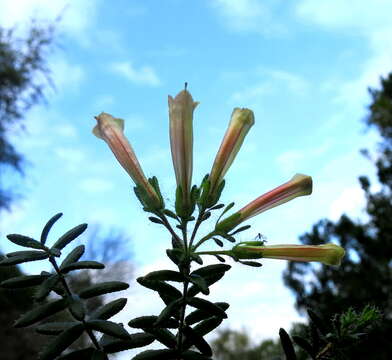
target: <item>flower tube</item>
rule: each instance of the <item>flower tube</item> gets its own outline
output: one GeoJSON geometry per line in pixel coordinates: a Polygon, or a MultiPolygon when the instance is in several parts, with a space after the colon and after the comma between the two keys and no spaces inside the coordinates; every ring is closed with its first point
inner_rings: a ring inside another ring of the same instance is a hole
{"type": "Polygon", "coordinates": [[[332,243],[319,245],[283,245],[261,246],[251,246],[243,245],[235,246],[231,251],[234,256],[239,259],[256,259],[265,258],[307,262],[320,262],[327,265],[340,265],[342,259],[345,253],[344,249],[341,247],[332,243]]]}
{"type": "Polygon", "coordinates": [[[93,134],[107,143],[120,164],[130,176],[137,186],[139,186],[143,189],[153,206],[157,208],[161,208],[161,200],[154,188],[148,181],[131,146],[123,132],[124,128],[124,120],[117,118],[115,118],[110,114],[102,112],[101,114],[95,117],[97,124],[93,129],[93,134]]]}
{"type": "Polygon", "coordinates": [[[311,194],[312,190],[312,177],[301,174],[296,174],[291,180],[268,192],[262,195],[237,212],[218,223],[216,229],[228,232],[242,222],[267,210],[280,205],[297,197],[311,194]]]}
{"type": "Polygon", "coordinates": [[[223,139],[213,164],[209,177],[210,184],[209,193],[209,197],[213,202],[216,197],[218,188],[240,149],[245,138],[250,129],[255,124],[254,115],[251,110],[244,108],[235,108],[232,113],[230,122],[223,139]]]}
{"type": "Polygon", "coordinates": [[[168,96],[170,131],[170,139],[172,158],[176,179],[177,187],[181,189],[182,199],[182,206],[186,209],[190,207],[190,191],[192,179],[193,161],[193,112],[199,102],[194,102],[190,93],[185,88],[175,98],[168,96]]]}

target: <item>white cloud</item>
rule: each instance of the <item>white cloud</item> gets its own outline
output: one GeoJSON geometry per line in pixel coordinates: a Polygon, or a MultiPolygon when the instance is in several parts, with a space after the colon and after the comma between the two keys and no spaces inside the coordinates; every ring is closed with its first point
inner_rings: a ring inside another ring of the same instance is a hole
{"type": "Polygon", "coordinates": [[[259,99],[263,95],[280,93],[283,91],[287,91],[298,96],[302,96],[308,91],[310,86],[309,82],[300,75],[282,70],[275,69],[259,68],[254,73],[253,78],[256,76],[262,80],[257,80],[250,86],[234,93],[231,98],[232,101],[246,103],[259,99]]]}
{"type": "Polygon", "coordinates": [[[286,33],[285,27],[281,24],[279,24],[273,13],[273,5],[277,6],[277,3],[271,3],[270,1],[248,0],[215,0],[211,2],[212,6],[223,20],[225,26],[235,31],[244,32],[254,32],[269,36],[274,35],[280,35],[286,33]]]}
{"type": "Polygon", "coordinates": [[[375,0],[370,3],[368,0],[323,0],[317,1],[307,0],[303,0],[297,3],[296,14],[299,18],[305,21],[325,28],[331,31],[344,32],[356,37],[361,36],[368,44],[370,52],[367,56],[363,56],[363,62],[361,65],[361,70],[356,77],[349,80],[334,84],[333,91],[339,90],[335,100],[340,104],[344,105],[348,109],[357,111],[362,110],[363,106],[368,100],[367,87],[377,87],[379,84],[379,77],[387,75],[391,71],[392,53],[392,44],[390,40],[392,37],[392,23],[390,19],[390,13],[392,13],[392,2],[388,0],[375,0]]]}
{"type": "Polygon", "coordinates": [[[65,138],[72,138],[72,139],[76,138],[78,134],[76,129],[73,125],[65,123],[57,125],[53,129],[53,131],[57,134],[65,138]]]}
{"type": "Polygon", "coordinates": [[[85,160],[86,154],[80,149],[68,147],[59,147],[54,149],[54,152],[57,157],[62,161],[62,166],[66,166],[67,169],[72,172],[76,171],[81,168],[80,167],[83,161],[85,160]]]}
{"type": "Polygon", "coordinates": [[[61,92],[72,89],[74,91],[78,90],[85,77],[85,73],[83,69],[80,65],[68,63],[64,58],[54,58],[50,63],[50,67],[53,75],[52,76],[56,88],[56,92],[61,92]]]}
{"type": "Polygon", "coordinates": [[[342,29],[366,32],[385,26],[391,27],[390,15],[392,12],[392,2],[388,0],[373,0],[371,3],[366,0],[320,0],[316,1],[310,0],[302,0],[297,3],[296,13],[300,17],[308,21],[333,29],[342,29]]]}
{"type": "Polygon", "coordinates": [[[94,23],[100,0],[79,1],[57,0],[20,0],[16,1],[10,0],[3,0],[0,5],[0,21],[3,26],[10,27],[19,24],[26,24],[33,18],[38,20],[51,21],[55,20],[59,16],[61,16],[61,20],[57,26],[60,30],[73,37],[77,40],[82,42],[86,42],[87,29],[94,23]]]}
{"type": "Polygon", "coordinates": [[[333,220],[338,220],[342,214],[347,214],[351,216],[357,216],[357,217],[361,215],[361,211],[364,207],[366,202],[365,201],[363,190],[358,186],[351,186],[343,189],[335,200],[331,203],[329,213],[329,217],[333,220]]]}
{"type": "Polygon", "coordinates": [[[111,65],[111,70],[119,75],[123,76],[127,79],[133,83],[144,85],[154,86],[159,86],[161,83],[161,81],[153,68],[149,66],[143,66],[139,68],[134,67],[132,63],[128,61],[124,62],[116,62],[111,65]]]}
{"type": "Polygon", "coordinates": [[[299,171],[304,163],[316,159],[324,154],[331,149],[333,144],[333,140],[329,139],[325,139],[327,140],[317,146],[312,148],[302,149],[296,149],[288,150],[280,154],[277,158],[277,162],[280,169],[283,174],[292,174],[299,171]]]}
{"type": "Polygon", "coordinates": [[[105,192],[114,188],[114,187],[113,183],[109,182],[109,181],[98,178],[88,178],[83,180],[82,180],[79,185],[79,186],[82,190],[90,193],[105,192]]]}

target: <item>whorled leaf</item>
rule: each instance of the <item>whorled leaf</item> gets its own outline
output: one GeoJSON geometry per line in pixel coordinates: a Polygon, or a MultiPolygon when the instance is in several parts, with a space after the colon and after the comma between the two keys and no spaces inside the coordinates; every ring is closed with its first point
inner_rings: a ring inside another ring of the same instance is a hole
{"type": "Polygon", "coordinates": [[[42,251],[36,251],[32,250],[34,251],[22,251],[13,253],[13,255],[7,254],[7,257],[3,258],[0,262],[0,266],[8,266],[15,265],[27,262],[36,261],[46,259],[50,256],[46,252],[42,251]],[[21,253],[19,254],[16,253],[21,253]]]}
{"type": "Polygon", "coordinates": [[[56,249],[61,250],[72,241],[74,240],[86,230],[88,226],[87,224],[80,224],[67,232],[58,239],[52,247],[56,249]]]}
{"type": "Polygon", "coordinates": [[[8,279],[0,283],[0,287],[12,289],[17,288],[22,288],[34,286],[39,285],[48,278],[48,276],[42,275],[22,275],[24,276],[20,276],[8,279]]]}
{"type": "Polygon", "coordinates": [[[143,277],[139,277],[137,280],[138,283],[143,286],[152,290],[156,291],[160,293],[166,294],[175,299],[182,297],[182,295],[180,291],[171,285],[166,283],[162,281],[152,280],[148,280],[143,277]]]}
{"type": "Polygon", "coordinates": [[[97,309],[90,315],[90,319],[105,320],[107,320],[121,311],[125,306],[127,302],[127,298],[121,298],[110,302],[109,303],[102,306],[97,309]]]}
{"type": "Polygon", "coordinates": [[[158,327],[164,322],[168,320],[173,316],[174,316],[177,311],[181,305],[184,299],[180,298],[173,301],[162,310],[155,323],[154,322],[154,327],[158,327]]]}
{"type": "Polygon", "coordinates": [[[169,348],[173,349],[175,348],[177,344],[176,337],[168,330],[164,328],[145,328],[144,331],[154,336],[157,341],[158,341],[169,348]]]}
{"type": "Polygon", "coordinates": [[[292,342],[289,336],[286,331],[282,328],[279,331],[279,335],[282,347],[286,356],[286,359],[289,360],[295,360],[297,359],[292,342]]]}
{"type": "Polygon", "coordinates": [[[86,323],[89,328],[96,331],[115,337],[126,340],[130,339],[130,334],[120,325],[114,322],[105,320],[88,320],[86,323]]]}
{"type": "Polygon", "coordinates": [[[84,299],[87,299],[93,297],[98,296],[109,293],[119,291],[126,290],[129,286],[127,283],[118,281],[111,281],[109,282],[104,282],[90,286],[85,289],[84,289],[79,292],[79,296],[84,299]]]}
{"type": "Polygon", "coordinates": [[[79,245],[70,252],[63,261],[60,266],[60,270],[61,270],[66,266],[69,264],[77,262],[82,256],[84,254],[85,250],[85,246],[83,245],[79,245]]]}
{"type": "Polygon", "coordinates": [[[71,271],[85,269],[104,269],[105,265],[99,262],[93,261],[77,261],[79,262],[70,263],[62,267],[61,272],[65,274],[71,271]]]}
{"type": "Polygon", "coordinates": [[[10,241],[19,246],[31,248],[43,250],[47,248],[38,241],[32,238],[23,235],[17,234],[10,234],[6,236],[10,241]]]}
{"type": "Polygon", "coordinates": [[[183,276],[180,272],[171,270],[158,270],[160,271],[155,271],[151,272],[144,276],[144,279],[148,280],[169,281],[181,282],[185,280],[183,276]]]}
{"type": "Polygon", "coordinates": [[[23,327],[31,325],[48,317],[55,314],[60,311],[64,310],[68,304],[68,299],[62,298],[37,307],[29,311],[20,317],[15,323],[14,327],[23,327]]]}
{"type": "MultiPolygon", "coordinates": [[[[211,317],[211,314],[202,310],[195,310],[189,314],[185,317],[185,321],[187,325],[192,325],[200,321],[205,320],[211,317]]],[[[228,303],[222,302],[215,302],[214,304],[219,307],[224,311],[228,309],[230,305],[228,303]]]]}
{"type": "Polygon", "coordinates": [[[206,312],[211,314],[211,316],[217,316],[223,318],[227,318],[227,315],[223,309],[211,302],[201,298],[193,297],[191,298],[187,298],[186,301],[187,304],[198,309],[206,312]]]}
{"type": "Polygon", "coordinates": [[[128,324],[128,325],[133,328],[143,329],[155,327],[172,328],[178,328],[179,324],[177,320],[169,318],[164,321],[161,321],[159,325],[156,325],[156,320],[159,318],[156,316],[143,316],[130,320],[128,324]]]}
{"type": "Polygon", "coordinates": [[[194,326],[193,330],[197,333],[202,336],[205,336],[216,328],[222,323],[223,319],[215,316],[204,320],[195,326],[194,326]]]}
{"type": "Polygon", "coordinates": [[[130,339],[126,340],[122,340],[105,334],[100,340],[100,344],[103,348],[105,352],[109,354],[111,353],[115,353],[127,350],[146,346],[152,343],[156,339],[152,334],[144,333],[136,333],[131,335],[130,339]]]}
{"type": "Polygon", "coordinates": [[[47,238],[48,235],[52,227],[57,220],[64,214],[61,213],[59,213],[55,215],[47,222],[42,231],[40,239],[41,244],[45,245],[47,238]]]}
{"type": "Polygon", "coordinates": [[[78,324],[67,329],[63,332],[46,347],[40,355],[40,360],[51,360],[55,359],[55,357],[59,355],[68,347],[75,341],[80,337],[84,330],[84,324],[78,324]]]}
{"type": "Polygon", "coordinates": [[[55,287],[60,280],[60,276],[56,274],[51,274],[51,275],[47,277],[45,281],[38,287],[34,295],[34,298],[39,301],[41,301],[46,298],[49,294],[55,287]]]}
{"type": "Polygon", "coordinates": [[[204,355],[208,356],[212,356],[212,352],[211,348],[208,343],[204,340],[203,336],[196,332],[189,326],[185,326],[183,329],[184,333],[186,336],[186,342],[189,344],[193,345],[204,355]]]}
{"type": "Polygon", "coordinates": [[[72,315],[75,319],[81,321],[85,318],[86,314],[85,310],[85,306],[81,299],[76,295],[73,295],[68,306],[68,308],[72,315]]]}
{"type": "Polygon", "coordinates": [[[78,324],[78,322],[70,321],[68,322],[51,322],[43,324],[41,324],[35,328],[35,331],[40,334],[47,335],[57,335],[61,333],[69,328],[74,326],[74,325],[78,324]]]}
{"type": "Polygon", "coordinates": [[[178,355],[176,351],[169,349],[162,349],[160,350],[146,350],[132,358],[132,360],[174,360],[178,359],[178,355]]]}
{"type": "Polygon", "coordinates": [[[205,279],[199,275],[195,274],[191,274],[188,279],[189,279],[191,283],[198,287],[203,294],[207,295],[209,294],[209,290],[208,285],[205,279]]]}

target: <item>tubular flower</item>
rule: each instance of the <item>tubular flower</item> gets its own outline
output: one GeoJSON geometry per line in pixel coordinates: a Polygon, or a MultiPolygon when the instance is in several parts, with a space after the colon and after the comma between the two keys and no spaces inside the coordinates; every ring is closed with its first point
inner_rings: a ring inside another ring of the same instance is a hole
{"type": "Polygon", "coordinates": [[[220,230],[229,231],[242,222],[267,210],[282,204],[300,196],[309,195],[312,193],[312,177],[300,174],[296,174],[291,180],[268,192],[262,195],[237,212],[217,224],[217,229],[220,230]]]}
{"type": "Polygon", "coordinates": [[[210,186],[209,193],[213,198],[226,173],[234,160],[248,132],[255,122],[253,113],[251,110],[244,108],[235,108],[232,113],[230,122],[223,139],[215,159],[209,176],[210,186]]]}
{"type": "Polygon", "coordinates": [[[97,124],[93,129],[93,134],[107,143],[120,164],[130,176],[134,182],[144,190],[151,202],[155,207],[159,208],[161,201],[157,193],[145,176],[137,158],[131,146],[123,132],[124,128],[124,120],[116,118],[109,114],[103,112],[95,117],[97,124]]]}
{"type": "Polygon", "coordinates": [[[321,245],[283,245],[261,246],[246,246],[240,245],[233,248],[232,253],[239,259],[257,259],[261,258],[280,259],[294,261],[311,262],[316,261],[328,265],[340,265],[342,259],[345,253],[344,249],[332,243],[321,245]]]}
{"type": "Polygon", "coordinates": [[[174,99],[170,95],[168,98],[170,130],[170,141],[173,164],[177,183],[177,187],[181,189],[182,195],[182,202],[185,207],[189,207],[190,199],[190,191],[192,178],[193,160],[193,112],[199,102],[194,102],[190,93],[184,88],[174,99]]]}

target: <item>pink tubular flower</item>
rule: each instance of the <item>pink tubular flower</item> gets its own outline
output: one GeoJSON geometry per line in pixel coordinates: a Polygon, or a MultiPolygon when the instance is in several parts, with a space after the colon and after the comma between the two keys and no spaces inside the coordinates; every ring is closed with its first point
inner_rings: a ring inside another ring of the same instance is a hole
{"type": "Polygon", "coordinates": [[[177,186],[181,188],[183,204],[188,207],[190,200],[190,191],[192,178],[193,162],[193,112],[199,102],[194,102],[190,93],[185,89],[180,92],[174,99],[170,95],[168,98],[170,130],[170,139],[172,158],[177,184],[177,186]]]}
{"type": "Polygon", "coordinates": [[[291,180],[268,192],[262,195],[244,207],[240,210],[217,224],[217,229],[222,230],[229,231],[242,222],[267,210],[289,201],[297,197],[311,194],[312,190],[312,177],[300,174],[296,174],[291,180]]]}
{"type": "Polygon", "coordinates": [[[235,108],[232,113],[230,122],[223,139],[215,159],[209,176],[210,186],[209,194],[213,197],[225,175],[235,158],[243,142],[245,137],[250,129],[254,124],[254,115],[251,110],[244,108],[235,108]]]}
{"type": "Polygon", "coordinates": [[[107,143],[120,164],[130,176],[135,183],[137,185],[141,186],[145,191],[147,195],[157,207],[159,207],[160,201],[159,197],[154,189],[145,176],[136,156],[131,146],[123,132],[124,128],[124,120],[118,118],[114,118],[112,115],[102,112],[101,114],[95,117],[97,124],[93,129],[93,134],[107,143]]]}
{"type": "Polygon", "coordinates": [[[327,265],[340,265],[342,259],[345,253],[344,249],[332,243],[321,245],[284,245],[262,246],[246,246],[240,245],[233,248],[232,253],[239,259],[256,259],[263,258],[278,259],[294,261],[311,262],[313,261],[320,262],[327,265]]]}

